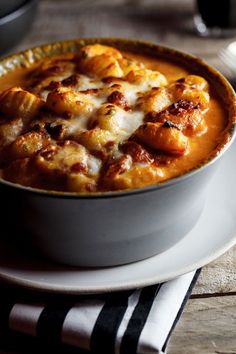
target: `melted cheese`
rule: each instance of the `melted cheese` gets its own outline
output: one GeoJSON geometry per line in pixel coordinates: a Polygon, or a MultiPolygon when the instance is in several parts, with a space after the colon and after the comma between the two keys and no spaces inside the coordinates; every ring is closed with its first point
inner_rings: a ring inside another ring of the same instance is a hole
{"type": "MultiPolygon", "coordinates": [[[[71,88],[72,93],[74,91],[78,93],[85,91],[84,94],[87,102],[91,103],[92,109],[88,115],[81,115],[73,116],[68,122],[67,129],[68,127],[68,134],[75,135],[87,129],[92,116],[96,118],[96,112],[102,104],[106,103],[111,91],[111,85],[102,82],[83,75],[81,75],[77,86],[71,88]],[[93,93],[85,92],[90,89],[99,91],[93,93]]],[[[118,109],[112,118],[116,121],[116,130],[117,142],[120,142],[126,139],[133,134],[136,129],[143,123],[145,113],[140,110],[134,109],[131,111],[126,111],[122,109],[118,109]]],[[[143,92],[142,89],[147,89],[151,86],[142,82],[138,85],[134,85],[124,81],[119,81],[120,90],[123,94],[129,105],[135,107],[138,99],[138,93],[143,92]]],[[[46,101],[49,91],[45,90],[40,94],[46,101]]],[[[117,82],[115,81],[113,85],[117,82]]]]}
{"type": "Polygon", "coordinates": [[[144,116],[142,112],[136,111],[131,112],[131,113],[123,111],[124,110],[120,110],[114,115],[114,119],[115,119],[117,123],[117,127],[118,135],[117,141],[120,142],[130,137],[135,131],[143,122],[143,120],[144,116]]]}
{"type": "Polygon", "coordinates": [[[101,168],[102,162],[101,164],[101,160],[98,160],[100,159],[93,157],[95,156],[90,155],[90,158],[88,160],[87,165],[88,163],[89,175],[92,176],[97,176],[99,173],[101,168]]]}

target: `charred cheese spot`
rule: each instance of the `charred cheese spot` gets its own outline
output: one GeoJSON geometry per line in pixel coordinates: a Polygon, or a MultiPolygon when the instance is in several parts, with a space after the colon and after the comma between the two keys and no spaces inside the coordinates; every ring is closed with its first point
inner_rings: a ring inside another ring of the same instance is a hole
{"type": "Polygon", "coordinates": [[[165,123],[182,131],[185,135],[190,136],[196,134],[202,134],[206,132],[207,128],[202,112],[199,104],[196,104],[190,101],[181,100],[171,105],[170,107],[163,111],[158,113],[156,112],[149,112],[146,117],[146,121],[155,122],[160,122],[165,123]]]}
{"type": "Polygon", "coordinates": [[[184,100],[194,102],[192,103],[198,104],[200,105],[202,109],[207,109],[209,104],[210,97],[208,91],[208,84],[205,79],[202,78],[198,76],[192,75],[190,75],[185,78],[179,80],[173,83],[169,86],[169,92],[173,95],[174,101],[184,100]]]}
{"type": "Polygon", "coordinates": [[[35,163],[38,168],[43,172],[50,175],[51,174],[62,173],[67,173],[71,171],[73,172],[73,166],[78,163],[84,166],[85,169],[87,169],[87,165],[88,155],[86,149],[82,146],[74,142],[69,141],[65,141],[62,145],[56,144],[52,144],[48,145],[45,149],[43,149],[36,155],[35,159],[35,163]]]}
{"type": "Polygon", "coordinates": [[[112,190],[123,189],[135,188],[149,184],[150,182],[155,183],[163,178],[163,173],[162,169],[154,165],[148,164],[133,164],[131,156],[125,155],[118,159],[113,161],[109,161],[107,166],[105,168],[105,172],[103,178],[103,182],[108,188],[112,190]]]}
{"type": "Polygon", "coordinates": [[[126,141],[121,147],[122,151],[124,151],[124,153],[129,154],[132,158],[133,162],[138,163],[152,163],[155,161],[154,154],[149,153],[143,146],[134,141],[126,141]]]}
{"type": "Polygon", "coordinates": [[[85,191],[87,183],[94,183],[98,177],[101,164],[99,160],[88,153],[88,151],[81,145],[72,141],[66,141],[62,144],[49,144],[46,148],[41,150],[35,157],[33,161],[34,163],[35,169],[49,181],[54,181],[55,185],[62,183],[71,191],[85,191]]]}

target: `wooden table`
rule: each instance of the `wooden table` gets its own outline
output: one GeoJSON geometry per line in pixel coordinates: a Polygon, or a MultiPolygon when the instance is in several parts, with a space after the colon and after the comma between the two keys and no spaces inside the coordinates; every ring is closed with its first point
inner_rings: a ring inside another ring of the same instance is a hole
{"type": "MultiPolygon", "coordinates": [[[[203,39],[195,35],[192,28],[193,4],[192,0],[148,0],[109,0],[77,0],[61,0],[57,1],[41,0],[38,15],[31,31],[16,49],[22,49],[44,43],[68,38],[109,36],[135,38],[149,40],[191,52],[204,58],[210,63],[220,69],[226,70],[217,57],[218,50],[234,39],[203,39]]],[[[204,268],[196,286],[193,294],[186,307],[182,317],[170,341],[168,354],[236,354],[236,246],[220,258],[204,268]]],[[[13,353],[29,353],[34,351],[30,349],[22,350],[12,347],[0,348],[0,354],[13,353]]],[[[230,72],[224,71],[227,76],[230,72]]]]}

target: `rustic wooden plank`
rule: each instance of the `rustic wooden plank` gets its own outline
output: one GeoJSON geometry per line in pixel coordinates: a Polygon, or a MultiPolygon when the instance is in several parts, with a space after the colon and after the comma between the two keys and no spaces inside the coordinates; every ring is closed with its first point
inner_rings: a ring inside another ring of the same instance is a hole
{"type": "Polygon", "coordinates": [[[186,307],[181,319],[172,335],[169,345],[168,354],[236,354],[236,296],[229,296],[225,297],[220,297],[204,299],[193,299],[189,301],[186,307]]]}
{"type": "Polygon", "coordinates": [[[236,292],[236,246],[235,246],[229,250],[229,251],[219,258],[202,269],[202,271],[197,283],[194,289],[193,294],[197,295],[204,294],[225,293],[236,292]]]}

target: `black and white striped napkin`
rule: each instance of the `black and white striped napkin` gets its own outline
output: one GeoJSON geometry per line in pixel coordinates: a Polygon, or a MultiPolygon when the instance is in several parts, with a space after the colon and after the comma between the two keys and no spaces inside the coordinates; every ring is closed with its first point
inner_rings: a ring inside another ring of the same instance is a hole
{"type": "Polygon", "coordinates": [[[1,285],[0,290],[1,295],[0,306],[0,330],[19,333],[37,337],[42,341],[58,344],[59,343],[68,345],[98,354],[141,354],[164,353],[170,336],[179,318],[195,284],[200,271],[199,270],[181,276],[165,283],[150,286],[140,289],[119,292],[102,295],[79,296],[71,295],[64,296],[52,294],[35,293],[18,289],[14,289],[1,285]]]}

